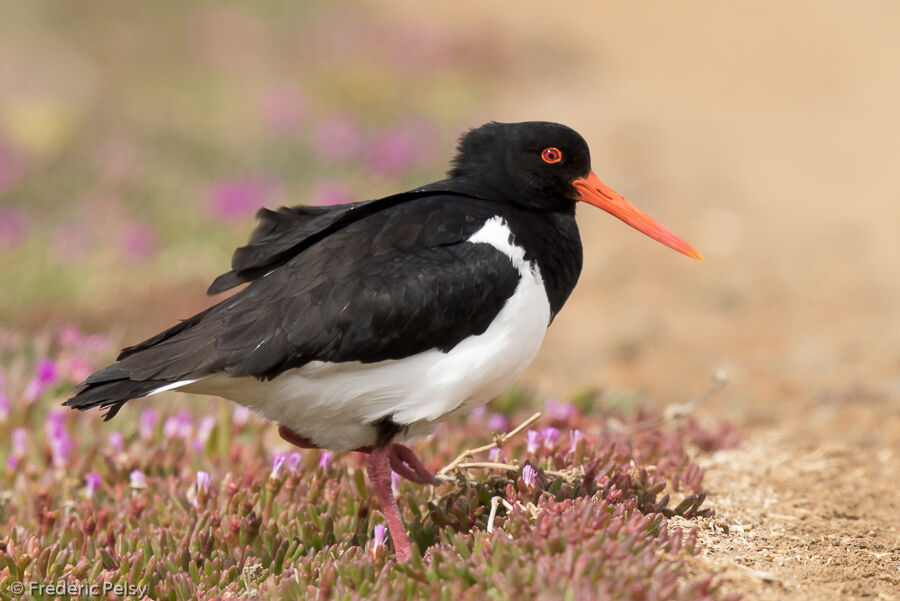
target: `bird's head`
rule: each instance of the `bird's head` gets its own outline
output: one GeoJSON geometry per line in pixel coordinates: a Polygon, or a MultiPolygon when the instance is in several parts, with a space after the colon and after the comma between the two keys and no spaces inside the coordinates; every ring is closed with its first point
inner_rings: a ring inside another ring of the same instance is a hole
{"type": "Polygon", "coordinates": [[[589,148],[581,135],[567,126],[551,122],[491,123],[468,131],[460,140],[449,176],[471,179],[499,194],[508,202],[534,210],[571,210],[579,200],[600,208],[656,240],[696,260],[703,257],[695,249],[605,185],[591,169],[589,148]]]}

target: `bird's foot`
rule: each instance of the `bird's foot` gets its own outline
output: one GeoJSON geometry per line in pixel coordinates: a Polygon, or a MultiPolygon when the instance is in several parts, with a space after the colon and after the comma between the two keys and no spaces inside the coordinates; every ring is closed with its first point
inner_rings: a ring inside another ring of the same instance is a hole
{"type": "Polygon", "coordinates": [[[393,447],[403,445],[389,445],[371,450],[367,464],[368,475],[379,499],[395,549],[397,560],[401,562],[407,561],[412,555],[411,544],[405,530],[396,500],[391,487],[391,479],[392,459],[394,455],[393,447]]]}

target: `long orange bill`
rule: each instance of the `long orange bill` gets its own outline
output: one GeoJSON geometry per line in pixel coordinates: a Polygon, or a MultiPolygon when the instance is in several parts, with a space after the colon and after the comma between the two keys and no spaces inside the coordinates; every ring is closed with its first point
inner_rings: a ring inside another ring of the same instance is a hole
{"type": "Polygon", "coordinates": [[[578,199],[604,210],[645,234],[667,246],[689,257],[700,260],[704,257],[690,245],[626,200],[620,195],[604,184],[592,170],[587,177],[575,179],[572,183],[580,195],[578,199]]]}

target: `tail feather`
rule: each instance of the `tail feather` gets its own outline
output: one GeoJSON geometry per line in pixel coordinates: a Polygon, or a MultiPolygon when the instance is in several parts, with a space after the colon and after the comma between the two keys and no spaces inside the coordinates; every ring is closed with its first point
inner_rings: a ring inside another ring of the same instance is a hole
{"type": "Polygon", "coordinates": [[[83,411],[94,408],[98,408],[104,412],[104,421],[111,420],[128,400],[149,395],[158,389],[171,384],[171,382],[160,380],[135,381],[127,379],[118,379],[91,383],[89,378],[77,394],[63,403],[63,405],[83,411]]]}

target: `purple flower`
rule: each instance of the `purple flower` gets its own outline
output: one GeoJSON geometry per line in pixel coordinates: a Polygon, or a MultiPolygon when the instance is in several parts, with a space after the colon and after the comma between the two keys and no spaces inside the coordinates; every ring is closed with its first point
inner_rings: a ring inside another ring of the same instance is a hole
{"type": "Polygon", "coordinates": [[[139,423],[139,433],[141,438],[146,440],[153,438],[159,418],[158,417],[158,413],[152,409],[146,409],[140,414],[139,423]]]}
{"type": "Polygon", "coordinates": [[[478,423],[483,422],[487,415],[487,411],[486,406],[482,405],[477,407],[471,411],[468,417],[468,421],[478,423]]]}
{"type": "Polygon", "coordinates": [[[269,477],[275,479],[279,477],[282,468],[286,460],[285,455],[279,454],[274,458],[273,462],[273,466],[269,477]]]}
{"type": "Polygon", "coordinates": [[[509,421],[507,417],[499,413],[495,413],[490,416],[487,423],[489,430],[497,432],[502,432],[506,431],[509,425],[509,421]]]}
{"type": "Polygon", "coordinates": [[[495,447],[489,450],[489,460],[492,462],[500,462],[502,459],[502,455],[503,455],[502,451],[499,447],[495,447]]]}
{"type": "Polygon", "coordinates": [[[208,441],[212,431],[216,424],[215,418],[211,416],[205,416],[199,421],[193,445],[195,450],[199,452],[202,451],[208,441]]]}
{"type": "Polygon", "coordinates": [[[149,258],[157,249],[157,234],[155,229],[151,226],[144,224],[136,223],[132,223],[125,226],[122,230],[120,236],[120,249],[125,259],[139,261],[149,258]]]}
{"type": "Polygon", "coordinates": [[[0,422],[4,422],[8,419],[10,411],[10,402],[8,396],[4,392],[0,391],[0,422]]]}
{"type": "Polygon", "coordinates": [[[208,494],[212,478],[208,472],[202,471],[198,471],[196,474],[196,487],[197,495],[204,495],[208,494]]]}
{"type": "Polygon", "coordinates": [[[223,221],[230,222],[243,220],[247,215],[251,214],[264,205],[270,197],[275,186],[270,182],[259,180],[229,180],[216,185],[210,193],[210,204],[215,216],[223,221]]]}
{"type": "Polygon", "coordinates": [[[11,437],[12,455],[21,458],[25,457],[27,453],[27,430],[23,427],[18,427],[12,430],[11,437]]]}
{"type": "Polygon", "coordinates": [[[373,550],[385,544],[387,531],[386,527],[382,524],[378,524],[374,526],[373,539],[373,550]]]}
{"type": "Polygon", "coordinates": [[[536,484],[537,480],[537,475],[535,469],[530,465],[526,465],[523,470],[522,476],[524,481],[525,485],[530,488],[534,488],[536,484]]]}
{"type": "MultiPolygon", "coordinates": [[[[0,209],[0,248],[10,248],[18,245],[26,238],[28,225],[27,220],[23,212],[16,208],[0,209]]],[[[0,194],[2,194],[3,185],[2,178],[2,172],[0,172],[0,194]]]]}
{"type": "Polygon", "coordinates": [[[332,180],[324,180],[315,184],[309,193],[309,203],[316,206],[329,206],[348,203],[353,201],[353,197],[348,187],[340,182],[332,180]]]}
{"type": "Polygon", "coordinates": [[[163,436],[168,439],[176,438],[180,438],[184,440],[190,440],[193,429],[192,420],[189,412],[183,411],[175,415],[167,418],[163,425],[163,436]]]}
{"type": "Polygon", "coordinates": [[[31,403],[41,396],[58,378],[58,372],[56,364],[51,359],[41,359],[36,364],[34,377],[26,384],[24,395],[26,402],[31,403]]]}
{"type": "Polygon", "coordinates": [[[64,424],[65,415],[65,411],[51,411],[47,416],[44,423],[45,431],[45,436],[51,452],[51,458],[53,466],[58,469],[62,469],[68,462],[72,450],[74,446],[66,428],[64,424]]]}
{"type": "Polygon", "coordinates": [[[267,90],[260,100],[259,109],[261,119],[265,125],[276,133],[287,134],[295,133],[301,127],[306,111],[306,103],[303,95],[297,87],[289,83],[282,83],[267,90]]]}
{"type": "Polygon", "coordinates": [[[553,421],[557,421],[566,422],[572,418],[576,413],[576,408],[572,404],[560,402],[560,401],[550,398],[546,404],[546,413],[548,418],[553,421]]]}
{"type": "Polygon", "coordinates": [[[575,453],[576,449],[579,440],[585,437],[580,430],[576,429],[571,431],[570,432],[570,438],[571,444],[570,453],[575,453]]]}
{"type": "Polygon", "coordinates": [[[94,370],[91,364],[81,357],[69,357],[61,360],[60,371],[65,377],[74,382],[83,382],[94,370]]]}
{"type": "Polygon", "coordinates": [[[297,452],[292,452],[287,456],[285,464],[288,470],[296,474],[299,470],[302,460],[302,455],[297,452]]]}
{"type": "Polygon", "coordinates": [[[236,405],[233,410],[232,417],[232,423],[239,428],[246,424],[249,420],[252,414],[250,409],[242,405],[236,405]]]}
{"type": "Polygon", "coordinates": [[[395,497],[399,496],[400,488],[399,490],[400,482],[400,475],[392,471],[391,474],[391,486],[392,492],[395,497]]]}
{"type": "Polygon", "coordinates": [[[526,450],[529,454],[533,454],[537,452],[539,446],[540,436],[538,432],[534,430],[528,430],[526,433],[526,450]]]}
{"type": "Polygon", "coordinates": [[[108,439],[109,446],[112,448],[115,453],[121,453],[123,446],[123,437],[121,433],[117,432],[113,432],[109,434],[108,439]]]}
{"type": "Polygon", "coordinates": [[[343,114],[334,114],[319,121],[314,127],[311,135],[313,152],[316,157],[324,162],[347,161],[357,156],[362,146],[362,138],[355,120],[350,116],[343,114]]]}
{"type": "Polygon", "coordinates": [[[323,472],[328,472],[330,468],[332,461],[332,454],[327,450],[322,452],[319,461],[319,466],[323,472]]]}
{"type": "Polygon", "coordinates": [[[102,480],[100,475],[94,472],[90,472],[85,475],[86,486],[85,493],[88,498],[92,498],[102,480]]]}
{"type": "Polygon", "coordinates": [[[138,489],[146,488],[146,477],[144,473],[140,470],[133,470],[129,476],[129,483],[131,488],[138,489]]]}
{"type": "Polygon", "coordinates": [[[544,428],[541,432],[541,438],[543,439],[545,448],[552,450],[556,445],[558,441],[559,435],[559,429],[549,426],[544,428]]]}

